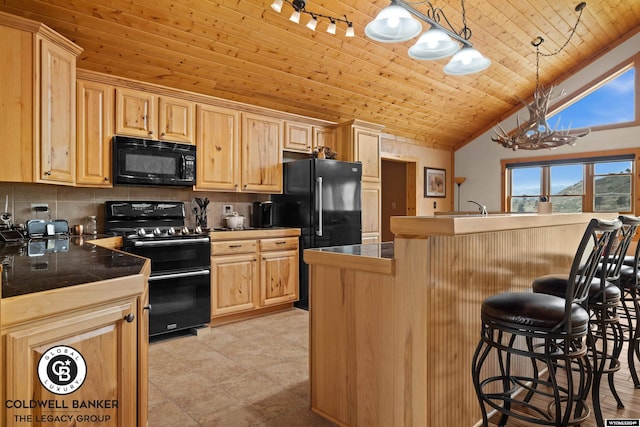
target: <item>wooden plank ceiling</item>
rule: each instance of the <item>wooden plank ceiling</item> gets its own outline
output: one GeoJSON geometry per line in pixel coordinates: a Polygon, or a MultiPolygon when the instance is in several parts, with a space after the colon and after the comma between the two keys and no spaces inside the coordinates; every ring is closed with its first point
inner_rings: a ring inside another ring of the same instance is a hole
{"type": "MultiPolygon", "coordinates": [[[[327,22],[321,20],[315,33],[306,27],[307,15],[297,25],[287,20],[293,8],[285,4],[280,15],[270,8],[271,0],[0,0],[0,10],[43,22],[84,48],[78,67],[335,122],[344,122],[355,118],[383,125],[386,133],[417,140],[422,145],[455,150],[493,126],[500,117],[505,117],[520,106],[516,96],[529,100],[535,85],[535,50],[530,43],[538,34],[544,37],[543,51],[551,52],[563,44],[575,22],[577,0],[466,0],[467,24],[473,33],[471,40],[475,47],[492,61],[491,67],[481,73],[465,76],[448,76],[442,71],[449,59],[425,62],[412,60],[405,52],[416,40],[386,45],[366,38],[364,28],[390,0],[307,0],[307,9],[322,14],[348,17],[354,24],[356,37],[346,38],[341,23],[335,36],[326,33],[327,22]]],[[[640,29],[640,0],[588,0],[581,22],[573,39],[561,54],[541,60],[541,82],[548,85],[574,71],[640,29]]],[[[459,0],[434,0],[435,6],[442,7],[456,28],[462,27],[461,6],[459,0]]],[[[425,12],[424,5],[415,8],[425,12]]]]}

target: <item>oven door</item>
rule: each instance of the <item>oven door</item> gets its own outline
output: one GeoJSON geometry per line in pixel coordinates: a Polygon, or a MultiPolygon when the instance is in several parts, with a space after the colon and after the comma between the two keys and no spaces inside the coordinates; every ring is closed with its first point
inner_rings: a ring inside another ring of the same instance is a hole
{"type": "Polygon", "coordinates": [[[209,269],[153,275],[149,279],[149,297],[151,308],[149,315],[149,335],[151,336],[200,326],[210,321],[210,309],[211,305],[210,296],[210,273],[209,269]]]}
{"type": "Polygon", "coordinates": [[[199,237],[195,238],[146,240],[127,242],[123,248],[124,251],[151,259],[151,270],[153,275],[169,272],[183,271],[199,269],[208,269],[210,265],[210,239],[207,237],[199,237]]]}

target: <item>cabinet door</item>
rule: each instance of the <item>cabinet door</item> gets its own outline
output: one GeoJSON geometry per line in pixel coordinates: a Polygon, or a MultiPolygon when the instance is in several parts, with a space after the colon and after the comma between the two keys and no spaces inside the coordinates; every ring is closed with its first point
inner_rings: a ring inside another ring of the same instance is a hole
{"type": "Polygon", "coordinates": [[[284,149],[289,151],[310,153],[312,149],[312,127],[309,125],[291,122],[285,122],[285,126],[284,149]]]}
{"type": "Polygon", "coordinates": [[[298,300],[299,277],[298,272],[298,250],[289,250],[291,251],[267,252],[261,253],[261,295],[260,293],[261,306],[266,306],[296,301],[298,300]]]}
{"type": "Polygon", "coordinates": [[[247,113],[243,114],[242,125],[241,182],[242,186],[241,191],[258,192],[278,193],[282,192],[282,120],[247,113]]]}
{"type": "Polygon", "coordinates": [[[41,39],[41,61],[40,65],[41,75],[40,100],[40,132],[39,163],[39,179],[44,182],[67,184],[73,184],[75,180],[75,169],[76,163],[75,154],[76,138],[75,121],[76,117],[75,74],[75,56],[52,42],[41,39]]]}
{"type": "Polygon", "coordinates": [[[361,192],[362,212],[362,233],[380,233],[380,220],[381,198],[381,191],[380,184],[363,183],[361,192]]]}
{"type": "Polygon", "coordinates": [[[250,310],[257,308],[258,300],[257,289],[258,279],[257,262],[255,253],[211,257],[211,277],[212,319],[218,316],[250,310]]]}
{"type": "Polygon", "coordinates": [[[167,97],[160,97],[158,102],[159,108],[159,118],[158,118],[160,133],[158,138],[164,140],[194,144],[194,116],[195,104],[189,101],[167,97]]]}
{"type": "Polygon", "coordinates": [[[362,181],[380,182],[381,176],[380,141],[380,136],[379,132],[375,132],[363,129],[354,128],[355,155],[356,159],[362,163],[362,181]]]}
{"type": "MultiPolygon", "coordinates": [[[[137,339],[136,298],[76,313],[59,316],[24,327],[16,327],[3,332],[5,339],[6,389],[4,398],[14,400],[56,401],[56,408],[6,408],[6,425],[15,425],[16,416],[30,416],[37,426],[50,415],[64,415],[73,417],[74,422],[79,415],[103,417],[99,424],[104,427],[131,426],[136,425],[137,411],[137,369],[137,339]],[[85,381],[78,386],[74,381],[62,386],[75,389],[72,394],[55,394],[50,387],[56,387],[54,379],[71,381],[76,376],[73,367],[81,366],[82,362],[75,357],[75,364],[66,357],[55,358],[62,346],[71,348],[82,356],[86,370],[85,381]],[[117,401],[116,408],[90,408],[74,409],[73,402],[89,402],[99,400],[111,403],[117,401]],[[42,357],[45,362],[50,358],[49,365],[43,364],[51,370],[51,375],[45,377],[46,385],[41,384],[38,366],[42,357]],[[56,371],[56,363],[72,368],[56,371]],[[130,323],[124,318],[129,315],[133,316],[130,323]]],[[[71,425],[77,422],[69,423],[47,423],[47,425],[71,425]]],[[[86,423],[81,421],[77,425],[86,423]]]]}
{"type": "Polygon", "coordinates": [[[113,134],[113,99],[114,87],[94,82],[78,80],[77,85],[77,172],[76,184],[100,187],[111,187],[111,151],[110,141],[113,134]]]}
{"type": "Polygon", "coordinates": [[[318,147],[329,147],[334,150],[336,149],[335,142],[335,133],[333,129],[320,127],[313,127],[313,137],[312,148],[314,149],[318,147]]]}
{"type": "Polygon", "coordinates": [[[239,111],[204,105],[198,105],[197,110],[198,119],[196,143],[197,147],[196,188],[202,190],[238,191],[239,178],[238,145],[239,123],[239,111]]]}
{"type": "Polygon", "coordinates": [[[152,94],[140,91],[124,88],[116,88],[116,126],[115,133],[117,134],[142,137],[147,138],[156,138],[156,97],[152,94]]]}

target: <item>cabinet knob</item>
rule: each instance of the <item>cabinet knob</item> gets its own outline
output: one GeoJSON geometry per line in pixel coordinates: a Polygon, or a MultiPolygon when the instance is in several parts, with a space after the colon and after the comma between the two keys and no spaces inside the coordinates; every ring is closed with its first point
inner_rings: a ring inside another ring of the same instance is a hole
{"type": "Polygon", "coordinates": [[[166,136],[166,134],[167,133],[163,132],[162,131],[161,136],[165,137],[163,136],[166,136]]]}
{"type": "Polygon", "coordinates": [[[128,323],[132,323],[135,319],[135,315],[132,313],[130,313],[124,317],[124,320],[128,322],[128,323]]]}
{"type": "Polygon", "coordinates": [[[154,131],[153,133],[153,130],[149,130],[148,134],[149,132],[149,135],[153,135],[154,131]]]}
{"type": "Polygon", "coordinates": [[[108,177],[104,177],[104,181],[109,181],[109,178],[108,177]]]}
{"type": "Polygon", "coordinates": [[[51,174],[51,171],[45,171],[44,174],[46,176],[51,176],[52,172],[51,174]]]}

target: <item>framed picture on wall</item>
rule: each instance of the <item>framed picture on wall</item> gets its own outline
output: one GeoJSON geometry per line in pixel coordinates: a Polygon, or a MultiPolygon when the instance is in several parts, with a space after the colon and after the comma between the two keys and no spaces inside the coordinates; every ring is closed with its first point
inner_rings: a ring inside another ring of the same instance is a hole
{"type": "Polygon", "coordinates": [[[446,170],[426,167],[424,169],[424,197],[446,197],[446,170]]]}

